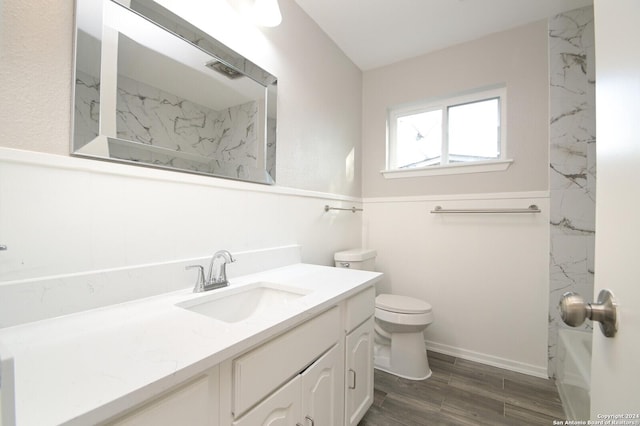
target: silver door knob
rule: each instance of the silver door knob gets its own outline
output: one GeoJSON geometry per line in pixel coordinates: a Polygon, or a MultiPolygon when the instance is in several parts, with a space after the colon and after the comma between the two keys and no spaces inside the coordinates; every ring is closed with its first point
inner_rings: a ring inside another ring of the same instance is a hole
{"type": "Polygon", "coordinates": [[[599,294],[597,303],[586,303],[583,297],[576,293],[572,292],[568,292],[564,293],[559,302],[559,308],[562,320],[568,325],[574,327],[580,326],[587,318],[599,322],[602,333],[607,337],[614,337],[618,329],[617,312],[617,305],[613,293],[606,289],[602,289],[599,294]]]}

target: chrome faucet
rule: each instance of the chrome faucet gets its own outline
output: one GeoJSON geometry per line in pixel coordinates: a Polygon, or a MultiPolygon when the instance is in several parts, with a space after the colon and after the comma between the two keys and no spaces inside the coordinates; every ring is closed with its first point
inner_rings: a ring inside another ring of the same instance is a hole
{"type": "Polygon", "coordinates": [[[210,262],[208,276],[205,280],[204,269],[203,265],[189,265],[184,269],[189,269],[198,268],[198,274],[196,283],[192,292],[202,292],[224,287],[229,285],[226,274],[226,267],[227,263],[235,262],[235,260],[229,251],[225,250],[220,250],[213,255],[210,262]],[[222,263],[220,263],[214,275],[213,271],[214,265],[218,259],[222,259],[222,263]]]}
{"type": "Polygon", "coordinates": [[[209,274],[208,285],[216,287],[212,288],[217,288],[227,286],[229,283],[227,279],[226,272],[226,267],[227,263],[235,262],[235,260],[229,251],[225,250],[220,250],[215,253],[212,257],[209,267],[209,274]],[[215,275],[212,273],[215,261],[219,258],[222,258],[223,260],[220,266],[215,275]]]}

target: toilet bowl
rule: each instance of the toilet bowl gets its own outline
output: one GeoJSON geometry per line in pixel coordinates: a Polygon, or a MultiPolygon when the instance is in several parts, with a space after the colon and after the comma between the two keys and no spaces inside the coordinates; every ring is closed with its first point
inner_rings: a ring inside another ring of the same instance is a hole
{"type": "Polygon", "coordinates": [[[410,297],[390,294],[381,294],[376,297],[375,320],[376,341],[374,348],[374,364],[377,369],[405,378],[415,380],[422,380],[431,376],[423,333],[425,329],[433,320],[432,306],[424,301],[410,297]]]}
{"type": "MultiPolygon", "coordinates": [[[[431,376],[424,339],[423,331],[433,320],[433,314],[431,305],[421,300],[412,297],[389,294],[378,294],[375,301],[375,329],[374,362],[375,368],[405,378],[413,380],[422,380],[431,376]]],[[[376,251],[369,249],[354,249],[335,253],[334,260],[337,267],[367,270],[375,270],[375,261],[376,251]]]]}

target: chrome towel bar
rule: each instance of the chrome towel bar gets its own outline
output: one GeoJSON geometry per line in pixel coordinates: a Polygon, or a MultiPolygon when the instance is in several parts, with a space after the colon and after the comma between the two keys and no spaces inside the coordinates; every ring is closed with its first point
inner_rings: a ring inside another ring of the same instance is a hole
{"type": "Polygon", "coordinates": [[[324,211],[327,212],[331,210],[350,211],[354,213],[357,211],[363,211],[363,209],[361,208],[356,208],[355,206],[350,208],[346,208],[332,207],[328,205],[325,205],[324,207],[324,211]]]}
{"type": "Polygon", "coordinates": [[[432,213],[470,213],[477,214],[500,213],[498,214],[507,213],[540,213],[541,209],[536,205],[531,205],[527,208],[507,208],[485,209],[444,209],[440,206],[435,206],[433,210],[429,211],[432,213]]]}

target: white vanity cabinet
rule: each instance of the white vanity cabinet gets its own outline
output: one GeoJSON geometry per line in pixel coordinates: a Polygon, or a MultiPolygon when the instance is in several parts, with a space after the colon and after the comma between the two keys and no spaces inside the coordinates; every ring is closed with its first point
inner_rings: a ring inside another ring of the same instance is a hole
{"type": "MultiPolygon", "coordinates": [[[[257,426],[261,425],[340,426],[357,424],[372,403],[374,286],[382,274],[324,266],[293,263],[237,278],[232,286],[205,294],[195,294],[186,289],[63,316],[0,329],[0,343],[3,347],[3,373],[8,365],[7,354],[11,354],[8,378],[13,379],[2,390],[5,426],[55,424],[166,426],[257,426]],[[244,316],[225,321],[218,317],[222,306],[242,311],[244,316]],[[215,312],[196,311],[189,308],[206,304],[215,312]]],[[[256,260],[271,258],[271,254],[260,254],[256,260]]],[[[288,261],[290,255],[276,261],[288,261]]]]}
{"type": "Polygon", "coordinates": [[[304,371],[340,340],[340,311],[336,306],[297,326],[285,333],[232,360],[232,381],[231,385],[233,398],[232,405],[233,419],[239,419],[248,410],[281,386],[304,371]]]}
{"type": "Polygon", "coordinates": [[[253,349],[221,364],[221,414],[221,426],[336,426],[357,424],[373,402],[373,337],[374,289],[371,287],[343,301],[338,305],[253,349]],[[230,390],[228,399],[224,397],[227,386],[230,390]]]}
{"type": "Polygon", "coordinates": [[[342,419],[343,407],[342,381],[343,373],[342,365],[343,353],[343,348],[341,344],[337,344],[309,367],[288,382],[238,420],[233,422],[233,426],[284,426],[339,425],[342,419]]]}
{"type": "Polygon", "coordinates": [[[340,302],[327,310],[291,327],[288,331],[266,340],[245,352],[239,354],[204,373],[108,423],[121,426],[128,425],[152,426],[180,424],[202,426],[326,426],[357,425],[373,402],[373,345],[374,335],[373,322],[375,292],[372,286],[340,302]]]}
{"type": "Polygon", "coordinates": [[[219,408],[219,370],[217,366],[204,374],[150,401],[107,424],[116,426],[164,426],[187,425],[218,426],[219,408]]]}
{"type": "MultiPolygon", "coordinates": [[[[341,339],[340,308],[335,307],[301,324],[287,332],[230,361],[232,395],[231,408],[231,418],[233,426],[284,425],[308,422],[316,424],[339,424],[343,410],[343,396],[342,391],[344,365],[343,358],[344,351],[341,339]],[[316,423],[314,417],[329,420],[316,423]]],[[[223,367],[224,372],[230,367],[228,361],[223,367]]]]}

